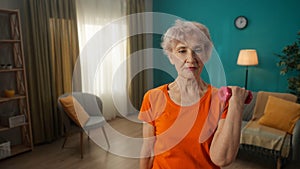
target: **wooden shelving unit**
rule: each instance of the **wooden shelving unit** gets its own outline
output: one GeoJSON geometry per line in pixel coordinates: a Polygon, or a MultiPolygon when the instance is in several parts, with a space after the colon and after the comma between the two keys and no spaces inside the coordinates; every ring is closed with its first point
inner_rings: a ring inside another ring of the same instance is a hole
{"type": "Polygon", "coordinates": [[[26,70],[24,61],[24,57],[22,35],[20,20],[20,15],[18,10],[12,10],[0,9],[0,139],[5,142],[0,143],[0,150],[4,151],[2,145],[9,143],[9,155],[2,156],[3,152],[0,152],[0,160],[2,159],[28,151],[33,149],[32,135],[29,106],[26,76],[26,70]],[[2,122],[6,120],[18,116],[24,117],[24,122],[15,121],[17,125],[8,125],[2,122]],[[4,91],[7,89],[13,89],[16,94],[10,97],[4,95],[4,91]]]}
{"type": "MultiPolygon", "coordinates": [[[[10,69],[0,69],[0,73],[3,72],[10,72],[19,71],[23,71],[23,68],[14,68],[10,69]]],[[[1,43],[1,42],[0,41],[0,43],[1,43]]]]}
{"type": "MultiPolygon", "coordinates": [[[[3,131],[10,130],[11,129],[16,127],[11,127],[1,126],[0,126],[0,132],[3,131]]],[[[24,123],[19,126],[16,126],[18,127],[22,126],[26,126],[30,124],[26,122],[24,123]]]]}

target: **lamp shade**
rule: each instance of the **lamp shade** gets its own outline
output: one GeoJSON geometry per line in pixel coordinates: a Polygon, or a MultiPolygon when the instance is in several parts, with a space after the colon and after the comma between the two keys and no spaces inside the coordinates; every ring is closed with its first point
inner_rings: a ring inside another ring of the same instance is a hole
{"type": "Polygon", "coordinates": [[[243,49],[241,50],[240,51],[238,57],[237,63],[238,65],[249,66],[257,65],[258,63],[258,58],[256,50],[252,49],[243,49]]]}

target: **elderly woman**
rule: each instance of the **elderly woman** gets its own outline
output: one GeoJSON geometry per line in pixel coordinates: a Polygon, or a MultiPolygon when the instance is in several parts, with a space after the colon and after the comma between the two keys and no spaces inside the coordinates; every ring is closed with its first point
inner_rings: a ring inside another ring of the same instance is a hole
{"type": "Polygon", "coordinates": [[[139,115],[139,119],[143,121],[143,144],[141,152],[140,169],[216,169],[230,164],[235,158],[238,151],[243,107],[246,98],[248,93],[245,89],[238,87],[230,87],[232,91],[232,97],[225,103],[219,100],[217,93],[218,89],[203,81],[200,76],[205,62],[209,59],[212,49],[212,45],[208,29],[200,23],[177,20],[174,26],[168,29],[163,38],[162,46],[170,61],[175,67],[178,73],[177,78],[172,82],[150,90],[145,94],[139,115]]]}
{"type": "Polygon", "coordinates": [[[141,152],[140,169],[216,169],[230,164],[235,158],[238,150],[239,144],[242,114],[244,102],[248,93],[245,89],[234,86],[230,87],[232,91],[232,96],[229,101],[225,102],[220,101],[217,94],[218,89],[203,81],[200,76],[205,62],[209,59],[212,49],[212,45],[208,29],[200,23],[177,20],[175,25],[168,29],[163,38],[162,46],[170,61],[175,67],[178,73],[177,78],[172,82],[150,90],[145,94],[139,115],[139,119],[143,121],[143,144],[141,152]]]}

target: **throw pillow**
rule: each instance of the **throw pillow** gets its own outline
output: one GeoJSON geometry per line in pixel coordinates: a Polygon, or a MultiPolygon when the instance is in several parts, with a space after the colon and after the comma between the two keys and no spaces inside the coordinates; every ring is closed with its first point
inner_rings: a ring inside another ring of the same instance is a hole
{"type": "Polygon", "coordinates": [[[255,106],[253,112],[252,120],[257,120],[261,118],[264,113],[265,107],[268,100],[268,98],[270,95],[275,97],[290,101],[295,102],[296,102],[297,98],[298,97],[292,94],[288,93],[271,92],[259,91],[257,95],[256,100],[255,106]]]}
{"type": "Polygon", "coordinates": [[[88,114],[77,100],[77,99],[70,95],[69,96],[62,98],[59,99],[62,106],[64,110],[71,119],[78,125],[83,127],[88,120],[89,119],[89,115],[88,114]]]}
{"type": "Polygon", "coordinates": [[[281,99],[273,96],[269,96],[268,99],[265,109],[264,114],[259,120],[259,123],[263,125],[275,128],[281,130],[285,131],[291,134],[295,125],[300,116],[300,104],[281,99]]]}

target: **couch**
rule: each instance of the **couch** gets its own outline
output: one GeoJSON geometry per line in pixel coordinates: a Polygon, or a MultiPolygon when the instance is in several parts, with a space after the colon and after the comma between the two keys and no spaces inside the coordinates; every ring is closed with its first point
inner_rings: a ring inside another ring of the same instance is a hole
{"type": "Polygon", "coordinates": [[[285,162],[289,159],[297,161],[300,161],[300,120],[296,120],[296,124],[291,133],[286,132],[267,126],[259,124],[259,120],[262,116],[269,96],[273,96],[294,102],[296,101],[297,97],[291,94],[286,93],[282,93],[270,92],[258,91],[260,92],[253,92],[253,99],[251,103],[246,105],[243,113],[243,117],[241,135],[241,140],[240,149],[242,149],[266,157],[270,157],[274,159],[276,168],[281,168],[285,162]],[[275,134],[277,138],[277,134],[282,136],[268,142],[269,137],[274,137],[275,134]],[[257,145],[257,141],[261,142],[265,141],[266,146],[257,145]],[[272,146],[272,148],[269,147],[272,146]]]}

